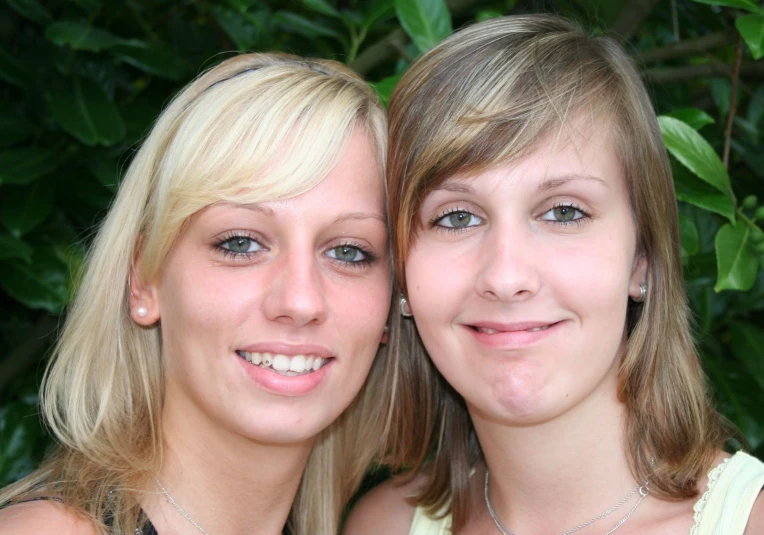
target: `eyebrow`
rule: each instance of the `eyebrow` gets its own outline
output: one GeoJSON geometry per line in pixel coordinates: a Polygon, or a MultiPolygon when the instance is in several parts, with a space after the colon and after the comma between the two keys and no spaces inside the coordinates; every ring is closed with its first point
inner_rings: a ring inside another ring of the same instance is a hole
{"type": "Polygon", "coordinates": [[[572,175],[565,175],[545,180],[539,184],[538,189],[539,192],[543,192],[558,188],[571,182],[578,180],[585,180],[597,182],[609,189],[608,184],[602,179],[592,175],[570,174],[572,175]]]}
{"type": "Polygon", "coordinates": [[[271,217],[275,214],[271,208],[270,208],[259,205],[259,204],[252,203],[250,204],[240,204],[236,205],[236,206],[257,212],[259,212],[266,216],[271,217]]]}
{"type": "Polygon", "coordinates": [[[433,191],[448,191],[458,193],[466,193],[471,194],[475,193],[475,189],[468,184],[459,182],[444,182],[439,185],[435,187],[433,191]]]}
{"type": "Polygon", "coordinates": [[[381,214],[376,213],[356,212],[350,212],[352,213],[347,213],[340,216],[335,220],[335,223],[343,222],[348,220],[359,219],[375,219],[380,221],[384,224],[387,224],[386,218],[381,214]]]}

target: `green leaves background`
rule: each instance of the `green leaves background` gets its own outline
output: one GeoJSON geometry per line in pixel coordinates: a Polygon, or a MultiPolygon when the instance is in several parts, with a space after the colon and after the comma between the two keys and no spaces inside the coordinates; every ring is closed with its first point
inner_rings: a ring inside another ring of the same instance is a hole
{"type": "MultiPolygon", "coordinates": [[[[16,479],[34,467],[48,442],[36,416],[36,391],[40,370],[73,290],[91,235],[110,203],[123,169],[165,103],[198,72],[238,51],[278,50],[345,61],[368,78],[386,103],[402,73],[417,56],[466,23],[510,13],[534,12],[553,4],[528,0],[216,0],[106,2],[102,0],[0,0],[0,283],[0,485],[16,479]]],[[[744,433],[750,450],[764,458],[764,231],[764,157],[761,146],[764,124],[764,79],[754,62],[764,56],[764,12],[754,0],[677,0],[676,20],[668,9],[646,10],[643,20],[621,20],[637,0],[555,0],[554,10],[596,31],[611,31],[627,39],[651,90],[673,166],[681,217],[682,257],[695,324],[696,338],[720,408],[744,433]],[[733,107],[730,78],[738,37],[741,41],[742,69],[733,107]],[[731,147],[728,167],[720,158],[726,140],[731,147]],[[716,35],[713,47],[690,46],[716,35]]]]}

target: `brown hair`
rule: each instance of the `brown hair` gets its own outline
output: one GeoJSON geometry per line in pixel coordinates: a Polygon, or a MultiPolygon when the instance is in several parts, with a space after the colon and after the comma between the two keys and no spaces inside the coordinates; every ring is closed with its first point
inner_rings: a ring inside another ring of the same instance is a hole
{"type": "MultiPolygon", "coordinates": [[[[405,295],[404,265],[417,233],[418,212],[425,197],[444,180],[456,174],[467,175],[516,160],[532,152],[547,135],[564,132],[573,114],[608,126],[625,175],[636,225],[638,247],[648,260],[648,297],[642,305],[630,304],[627,349],[619,370],[618,398],[627,408],[626,438],[631,469],[636,480],[650,479],[654,493],[670,500],[695,496],[697,483],[729,431],[710,403],[705,380],[691,336],[680,259],[677,209],[669,163],[649,97],[629,57],[614,40],[606,37],[591,37],[570,22],[547,14],[496,18],[458,31],[415,62],[397,86],[389,105],[388,191],[397,282],[405,295]]],[[[465,404],[432,365],[411,321],[402,321],[398,314],[393,320],[393,358],[395,365],[392,406],[389,414],[388,461],[395,466],[420,470],[428,463],[426,484],[416,500],[433,514],[444,506],[453,516],[454,532],[464,525],[467,515],[467,487],[470,469],[482,456],[465,404]]]]}

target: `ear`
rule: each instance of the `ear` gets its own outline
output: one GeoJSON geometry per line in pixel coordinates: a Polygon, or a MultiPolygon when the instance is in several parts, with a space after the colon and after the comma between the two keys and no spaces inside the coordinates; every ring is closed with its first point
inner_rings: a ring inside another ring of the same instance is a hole
{"type": "Polygon", "coordinates": [[[158,322],[160,318],[159,308],[157,296],[157,290],[154,284],[146,283],[142,280],[137,266],[135,264],[130,268],[129,287],[129,300],[130,314],[133,321],[139,325],[146,327],[150,326],[158,322]]]}
{"type": "Polygon", "coordinates": [[[638,252],[635,257],[629,287],[629,297],[633,299],[639,299],[641,294],[640,285],[646,284],[647,278],[647,274],[648,262],[644,252],[638,252]]]}

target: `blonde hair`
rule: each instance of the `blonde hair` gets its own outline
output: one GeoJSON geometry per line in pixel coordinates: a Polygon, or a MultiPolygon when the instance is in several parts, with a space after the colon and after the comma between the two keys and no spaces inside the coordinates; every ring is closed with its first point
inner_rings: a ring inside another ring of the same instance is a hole
{"type": "MultiPolygon", "coordinates": [[[[553,16],[532,15],[497,18],[460,30],[420,58],[401,79],[389,103],[390,141],[388,156],[389,211],[392,227],[397,282],[405,294],[404,264],[417,233],[418,212],[425,197],[444,180],[456,174],[467,175],[516,160],[533,151],[545,139],[570,127],[571,119],[582,115],[599,128],[608,125],[625,174],[636,224],[638,248],[648,261],[648,296],[643,305],[631,304],[627,315],[628,343],[619,371],[618,396],[627,408],[626,438],[631,469],[637,482],[649,477],[654,493],[669,500],[692,497],[711,457],[729,434],[724,422],[710,404],[705,379],[691,337],[680,257],[677,207],[668,159],[650,100],[629,57],[612,38],[589,36],[571,23],[553,16]]],[[[416,500],[433,513],[446,506],[456,532],[466,522],[469,469],[483,457],[463,400],[446,382],[430,362],[412,323],[395,316],[393,324],[394,389],[387,447],[388,461],[397,467],[425,469],[429,479],[416,500]]]]}
{"type": "MultiPolygon", "coordinates": [[[[35,473],[0,493],[0,504],[38,496],[56,496],[94,521],[105,532],[105,520],[113,533],[131,534],[141,524],[139,498],[162,463],[161,411],[163,394],[159,325],[146,329],[135,324],[129,315],[127,281],[140,246],[140,279],[152,281],[191,214],[215,202],[253,203],[293,197],[312,188],[326,176],[342,153],[354,128],[363,128],[377,149],[379,170],[385,171],[386,119],[374,91],[349,69],[335,61],[303,59],[285,54],[249,54],[232,58],[206,71],[179,93],[163,112],[131,164],[92,247],[87,269],[44,378],[42,408],[46,422],[61,446],[35,473]]],[[[293,533],[336,533],[342,507],[354,491],[379,439],[374,418],[363,417],[372,407],[365,389],[351,407],[319,437],[308,461],[290,517],[293,533]]],[[[373,366],[370,389],[380,375],[378,365],[373,366]]]]}

